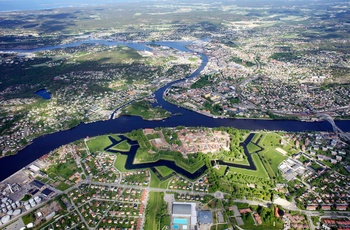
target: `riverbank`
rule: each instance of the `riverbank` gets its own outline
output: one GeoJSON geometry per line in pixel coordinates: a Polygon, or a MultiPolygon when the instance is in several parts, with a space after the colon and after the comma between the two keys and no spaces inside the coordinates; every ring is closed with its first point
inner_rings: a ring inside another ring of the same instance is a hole
{"type": "Polygon", "coordinates": [[[124,108],[122,110],[120,114],[122,115],[133,116],[140,116],[142,119],[150,121],[154,120],[156,121],[158,120],[162,120],[170,117],[171,116],[170,112],[163,109],[159,106],[155,107],[147,100],[138,100],[140,101],[135,101],[131,103],[131,104],[124,108]]]}
{"type": "MultiPolygon", "coordinates": [[[[317,122],[324,121],[318,117],[317,118],[317,114],[312,115],[294,114],[290,114],[282,115],[284,114],[277,115],[273,117],[267,115],[264,117],[255,117],[241,116],[237,115],[233,116],[226,115],[226,116],[219,115],[215,115],[207,112],[204,112],[198,109],[194,109],[188,106],[184,106],[183,104],[177,103],[172,100],[168,100],[170,99],[165,95],[168,94],[168,90],[163,91],[163,99],[167,102],[179,107],[201,114],[205,116],[217,119],[217,118],[222,119],[241,119],[262,120],[292,120],[306,122],[317,122]]],[[[336,118],[332,118],[336,121],[349,121],[349,119],[343,119],[340,117],[334,117],[336,118]]]]}
{"type": "MultiPolygon", "coordinates": [[[[93,122],[88,124],[81,123],[77,126],[70,129],[41,136],[33,140],[32,144],[28,145],[16,154],[10,157],[5,157],[0,160],[0,172],[3,177],[7,177],[21,168],[34,160],[58,147],[83,138],[87,136],[95,136],[110,133],[123,133],[142,128],[169,127],[184,126],[192,126],[219,127],[224,126],[250,130],[281,130],[294,132],[307,131],[333,131],[332,126],[327,122],[305,122],[290,120],[245,119],[229,119],[225,118],[219,119],[215,119],[174,105],[164,100],[163,96],[163,92],[172,85],[178,82],[186,80],[198,75],[204,69],[208,62],[208,58],[204,54],[198,53],[202,60],[200,67],[189,76],[183,79],[174,81],[158,89],[154,94],[158,105],[173,114],[182,114],[177,116],[172,116],[167,119],[160,121],[146,121],[139,117],[130,117],[122,116],[117,119],[93,122]],[[7,167],[11,164],[11,168],[7,167]]],[[[336,125],[345,132],[350,130],[350,120],[348,121],[336,121],[336,125]]],[[[175,48],[180,48],[184,51],[188,52],[192,52],[181,44],[173,43],[159,43],[159,44],[175,48]]],[[[116,42],[104,42],[110,45],[116,42]]],[[[136,44],[143,47],[145,44],[136,44]]],[[[70,45],[79,45],[80,43],[70,45]]],[[[50,47],[52,49],[58,47],[50,47]]]]}

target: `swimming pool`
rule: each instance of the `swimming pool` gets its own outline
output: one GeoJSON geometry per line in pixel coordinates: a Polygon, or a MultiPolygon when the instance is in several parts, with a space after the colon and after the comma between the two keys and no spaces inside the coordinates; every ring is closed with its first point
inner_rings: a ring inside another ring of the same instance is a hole
{"type": "Polygon", "coordinates": [[[174,218],[174,222],[173,220],[174,224],[181,224],[186,225],[187,223],[187,219],[178,218],[174,218]]]}

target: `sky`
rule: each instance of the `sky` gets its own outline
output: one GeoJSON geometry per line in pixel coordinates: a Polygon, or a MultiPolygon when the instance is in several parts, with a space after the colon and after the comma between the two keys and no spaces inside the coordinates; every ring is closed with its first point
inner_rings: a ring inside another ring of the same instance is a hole
{"type": "MultiPolygon", "coordinates": [[[[58,8],[65,7],[79,7],[95,5],[102,5],[110,3],[125,2],[130,2],[147,1],[152,2],[163,1],[165,0],[0,0],[0,11],[9,11],[32,10],[38,10],[58,8]]],[[[317,4],[317,2],[322,3],[340,2],[344,2],[349,4],[349,0],[169,0],[167,1],[196,2],[203,2],[207,3],[214,2],[233,3],[240,6],[250,6],[267,5],[271,6],[288,5],[295,5],[313,3],[317,4]]]]}
{"type": "Polygon", "coordinates": [[[64,7],[80,6],[95,5],[110,3],[132,1],[130,0],[0,0],[0,11],[7,11],[30,10],[35,10],[50,9],[64,7]]]}

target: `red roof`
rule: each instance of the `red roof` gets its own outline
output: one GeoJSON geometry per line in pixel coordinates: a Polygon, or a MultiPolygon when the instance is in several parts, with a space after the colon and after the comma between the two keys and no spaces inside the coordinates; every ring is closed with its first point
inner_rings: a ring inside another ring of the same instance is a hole
{"type": "Polygon", "coordinates": [[[262,222],[261,218],[258,213],[254,213],[254,217],[258,224],[262,224],[262,222]]]}
{"type": "Polygon", "coordinates": [[[249,208],[244,208],[246,209],[241,209],[238,211],[242,214],[246,213],[250,213],[251,211],[251,209],[249,208]]]}

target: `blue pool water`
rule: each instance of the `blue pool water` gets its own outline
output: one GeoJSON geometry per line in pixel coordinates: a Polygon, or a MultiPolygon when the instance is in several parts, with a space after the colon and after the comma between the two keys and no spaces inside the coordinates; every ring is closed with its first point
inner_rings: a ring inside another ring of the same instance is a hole
{"type": "Polygon", "coordinates": [[[183,225],[187,224],[187,219],[175,218],[174,219],[174,224],[185,224],[183,225]]]}
{"type": "Polygon", "coordinates": [[[178,229],[180,227],[178,225],[174,225],[174,229],[178,229]]]}

